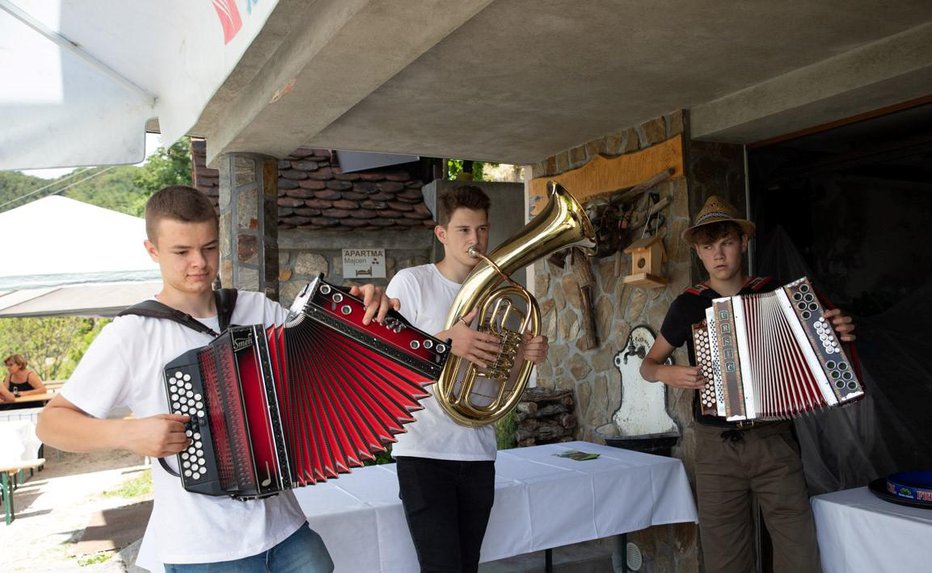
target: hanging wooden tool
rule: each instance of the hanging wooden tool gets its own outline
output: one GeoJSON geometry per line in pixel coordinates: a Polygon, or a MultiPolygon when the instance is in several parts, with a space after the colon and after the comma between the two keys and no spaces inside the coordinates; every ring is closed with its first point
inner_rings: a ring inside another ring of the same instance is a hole
{"type": "Polygon", "coordinates": [[[583,333],[579,345],[581,349],[588,350],[599,346],[599,339],[596,326],[592,292],[597,282],[591,269],[589,258],[579,248],[573,248],[570,263],[573,275],[580,292],[582,317],[583,317],[583,333]]]}

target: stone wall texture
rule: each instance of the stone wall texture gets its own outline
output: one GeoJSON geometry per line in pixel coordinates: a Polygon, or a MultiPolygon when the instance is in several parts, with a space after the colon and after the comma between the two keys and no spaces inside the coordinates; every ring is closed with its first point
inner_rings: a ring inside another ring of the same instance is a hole
{"type": "MultiPolygon", "coordinates": [[[[671,301],[697,278],[692,268],[691,252],[679,239],[680,233],[688,226],[691,209],[696,210],[690,198],[691,174],[661,182],[648,192],[670,202],[661,212],[664,221],[655,231],[663,240],[668,259],[662,268],[668,283],[662,288],[633,287],[622,282],[631,267],[630,256],[620,251],[604,257],[592,259],[591,266],[597,282],[592,287],[592,302],[600,345],[587,350],[579,337],[584,324],[581,296],[569,270],[548,262],[535,265],[535,294],[541,306],[543,330],[552,343],[548,360],[538,368],[537,384],[542,387],[574,391],[576,397],[577,439],[603,443],[600,434],[613,424],[612,417],[621,404],[621,379],[613,358],[624,349],[631,329],[644,324],[657,333],[671,301]]],[[[548,158],[532,167],[533,177],[553,176],[584,166],[598,155],[612,157],[645,149],[676,136],[688,139],[688,119],[685,112],[677,111],[613,133],[548,158]]],[[[629,535],[629,539],[638,545],[645,557],[641,572],[699,571],[698,528],[690,524],[655,527],[629,535]]],[[[680,427],[681,437],[672,454],[682,460],[692,481],[695,457],[691,426],[691,391],[667,390],[667,411],[680,427]]],[[[688,360],[684,348],[674,353],[674,363],[686,364],[688,360]]],[[[721,169],[710,169],[705,182],[721,176],[721,169]]],[[[715,164],[714,154],[705,161],[715,164]]]]}

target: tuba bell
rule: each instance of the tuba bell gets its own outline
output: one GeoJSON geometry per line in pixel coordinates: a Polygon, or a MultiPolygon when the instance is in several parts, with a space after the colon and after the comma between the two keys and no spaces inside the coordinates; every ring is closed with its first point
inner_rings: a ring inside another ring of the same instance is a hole
{"type": "Polygon", "coordinates": [[[516,234],[486,256],[471,247],[470,256],[481,259],[466,278],[447,316],[445,330],[477,308],[477,330],[491,333],[501,340],[501,349],[497,359],[486,367],[482,368],[451,354],[435,386],[434,395],[447,413],[460,425],[476,427],[495,422],[509,412],[518,402],[527,384],[533,365],[529,360],[518,360],[523,333],[530,332],[536,337],[540,332],[540,313],[537,302],[529,292],[508,276],[515,271],[565,248],[578,247],[591,257],[595,251],[595,232],[582,206],[560,184],[550,181],[548,185],[549,199],[543,210],[516,234]],[[504,280],[510,285],[497,288],[504,280]]]}

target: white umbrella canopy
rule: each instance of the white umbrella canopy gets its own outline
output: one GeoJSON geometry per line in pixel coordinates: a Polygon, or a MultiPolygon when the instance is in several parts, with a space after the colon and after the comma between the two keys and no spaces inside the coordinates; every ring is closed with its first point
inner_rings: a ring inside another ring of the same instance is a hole
{"type": "Polygon", "coordinates": [[[220,0],[194,2],[181,0],[0,0],[0,137],[0,170],[139,163],[144,157],[146,121],[157,118],[166,145],[177,140],[193,126],[209,100],[229,74],[263,26],[278,0],[220,0]]]}
{"type": "Polygon", "coordinates": [[[0,214],[0,261],[0,316],[38,316],[59,315],[112,316],[127,306],[156,294],[161,286],[159,270],[144,248],[145,224],[143,219],[58,196],[49,196],[0,214]]]}

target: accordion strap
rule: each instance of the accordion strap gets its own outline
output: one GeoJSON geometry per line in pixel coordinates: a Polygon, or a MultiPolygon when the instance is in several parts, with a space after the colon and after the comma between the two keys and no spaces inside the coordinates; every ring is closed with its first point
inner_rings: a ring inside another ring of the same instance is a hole
{"type": "MultiPolygon", "coordinates": [[[[117,316],[133,315],[172,320],[199,332],[216,336],[220,334],[186,313],[168,306],[156,300],[149,299],[129,307],[120,312],[117,316]]],[[[236,289],[218,289],[214,293],[220,331],[226,330],[229,325],[235,306],[238,293],[236,289]]],[[[158,457],[159,463],[166,472],[175,477],[180,477],[179,473],[171,468],[163,457],[158,457]]]]}
{"type": "MultiPolygon", "coordinates": [[[[149,299],[129,307],[120,312],[117,316],[136,315],[171,320],[197,331],[219,337],[219,333],[210,328],[190,315],[181,311],[168,306],[156,300],[149,299]]],[[[219,289],[214,292],[220,330],[221,332],[229,326],[233,311],[235,307],[237,295],[237,289],[219,289]]]]}

